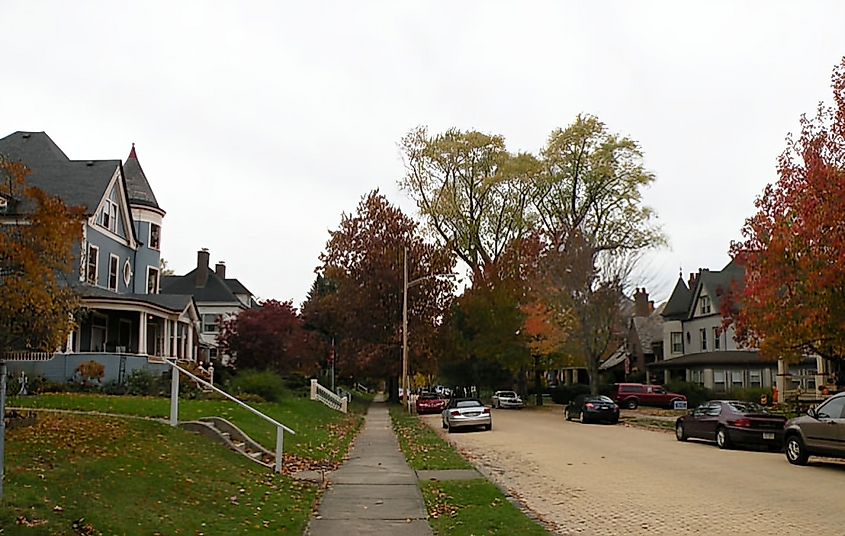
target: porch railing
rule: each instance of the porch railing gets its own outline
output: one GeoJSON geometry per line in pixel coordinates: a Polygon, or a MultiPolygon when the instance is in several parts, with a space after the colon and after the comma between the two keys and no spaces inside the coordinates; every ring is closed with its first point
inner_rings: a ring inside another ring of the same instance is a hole
{"type": "Polygon", "coordinates": [[[347,409],[348,399],[337,395],[328,389],[319,384],[317,379],[311,379],[311,400],[317,400],[334,409],[347,414],[347,409]]]}
{"type": "Polygon", "coordinates": [[[5,353],[4,359],[10,361],[48,361],[53,358],[55,354],[52,352],[42,352],[20,351],[11,351],[5,353]]]}
{"type": "Polygon", "coordinates": [[[277,431],[276,442],[275,466],[274,469],[276,473],[282,473],[283,451],[283,434],[285,431],[291,434],[296,434],[293,430],[275,420],[218,388],[205,380],[197,376],[177,365],[175,361],[169,360],[165,362],[174,369],[172,374],[171,391],[170,425],[174,427],[178,425],[178,410],[179,378],[180,372],[184,374],[200,384],[220,394],[244,408],[262,418],[275,426],[277,431]]]}

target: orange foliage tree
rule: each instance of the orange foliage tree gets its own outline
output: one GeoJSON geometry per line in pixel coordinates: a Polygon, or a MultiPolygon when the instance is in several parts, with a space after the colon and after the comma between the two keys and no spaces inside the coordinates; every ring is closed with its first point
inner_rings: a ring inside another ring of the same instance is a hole
{"type": "Polygon", "coordinates": [[[10,350],[30,350],[53,351],[64,343],[74,323],[73,317],[78,305],[78,301],[66,278],[73,275],[73,246],[82,237],[82,226],[85,216],[83,207],[67,207],[59,197],[48,195],[38,188],[28,185],[25,180],[28,170],[22,163],[0,156],[0,197],[6,210],[0,214],[0,357],[10,350]]]}
{"type": "Polygon", "coordinates": [[[787,136],[787,147],[778,160],[778,182],[767,186],[755,203],[758,212],[747,220],[742,230],[743,240],[732,244],[730,250],[731,257],[745,269],[744,284],[735,286],[728,291],[721,303],[727,326],[733,324],[738,342],[746,346],[757,347],[764,358],[784,358],[793,362],[808,353],[836,360],[845,359],[845,208],[845,57],[832,73],[834,107],[819,105],[813,118],[802,116],[800,136],[787,136]]]}

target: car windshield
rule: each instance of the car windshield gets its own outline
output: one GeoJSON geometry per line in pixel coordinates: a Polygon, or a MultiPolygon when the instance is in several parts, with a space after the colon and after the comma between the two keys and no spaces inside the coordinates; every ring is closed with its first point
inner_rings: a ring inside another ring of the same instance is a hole
{"type": "Polygon", "coordinates": [[[420,400],[434,400],[439,399],[439,395],[438,395],[434,393],[422,393],[419,397],[420,400]]]}
{"type": "Polygon", "coordinates": [[[610,403],[614,403],[613,400],[608,397],[603,395],[598,395],[600,396],[591,396],[586,398],[586,401],[595,402],[610,403]]]}
{"type": "Polygon", "coordinates": [[[498,393],[500,397],[510,398],[514,398],[517,396],[515,392],[511,391],[502,391],[498,393]]]}
{"type": "Polygon", "coordinates": [[[767,414],[771,412],[765,407],[759,404],[753,402],[739,401],[730,401],[726,403],[734,412],[741,413],[763,413],[767,414]]]}
{"type": "Polygon", "coordinates": [[[465,400],[457,400],[455,407],[462,408],[470,407],[483,406],[480,400],[474,399],[469,399],[465,400]]]}

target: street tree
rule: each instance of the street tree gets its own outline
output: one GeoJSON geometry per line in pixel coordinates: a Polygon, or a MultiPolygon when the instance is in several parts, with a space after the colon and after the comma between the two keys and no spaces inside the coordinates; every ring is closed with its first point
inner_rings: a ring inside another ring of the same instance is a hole
{"type": "Polygon", "coordinates": [[[284,302],[268,299],[261,303],[261,307],[244,310],[236,316],[222,319],[217,338],[218,345],[220,350],[235,357],[234,363],[236,368],[272,371],[283,375],[296,372],[308,375],[315,373],[317,357],[314,342],[310,332],[303,328],[303,323],[291,301],[284,302]]]}
{"type": "Polygon", "coordinates": [[[410,358],[409,372],[429,374],[436,370],[437,331],[443,315],[451,300],[454,283],[436,275],[452,273],[455,257],[447,250],[425,242],[418,232],[418,224],[390,202],[376,189],[362,198],[354,214],[343,214],[339,228],[331,233],[316,273],[331,284],[312,294],[303,306],[306,321],[326,334],[334,334],[338,359],[336,364],[344,373],[376,377],[399,378],[401,370],[403,291],[404,286],[403,257],[407,248],[408,276],[408,342],[410,358]]]}
{"type": "Polygon", "coordinates": [[[10,350],[25,350],[54,351],[64,343],[74,326],[74,318],[80,304],[70,284],[75,271],[73,247],[81,240],[85,212],[83,207],[67,207],[60,198],[48,195],[40,189],[26,184],[28,169],[19,161],[14,161],[0,155],[0,201],[5,209],[0,215],[0,359],[10,350]]]}
{"type": "Polygon", "coordinates": [[[721,304],[727,325],[733,325],[738,343],[758,348],[762,357],[772,359],[782,358],[793,362],[808,354],[815,354],[840,362],[845,358],[845,207],[845,56],[832,74],[833,106],[819,105],[813,117],[802,116],[800,135],[787,137],[787,146],[777,161],[777,183],[767,185],[755,202],[756,214],[747,219],[742,229],[743,240],[731,244],[730,255],[745,271],[743,283],[727,290],[721,304]]]}

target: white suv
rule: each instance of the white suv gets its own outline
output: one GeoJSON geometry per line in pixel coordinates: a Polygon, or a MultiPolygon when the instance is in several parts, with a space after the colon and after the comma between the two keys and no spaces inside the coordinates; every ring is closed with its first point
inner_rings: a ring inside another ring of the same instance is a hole
{"type": "Polygon", "coordinates": [[[523,400],[513,391],[496,391],[492,398],[492,405],[497,408],[517,408],[521,409],[523,406],[523,400]]]}

